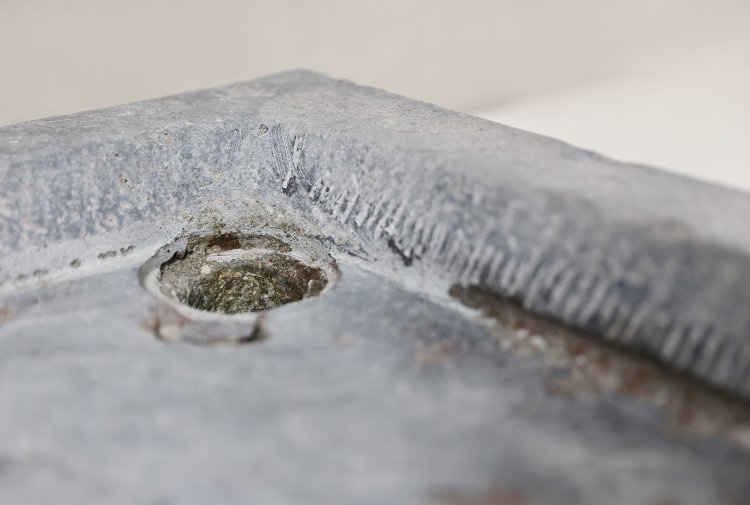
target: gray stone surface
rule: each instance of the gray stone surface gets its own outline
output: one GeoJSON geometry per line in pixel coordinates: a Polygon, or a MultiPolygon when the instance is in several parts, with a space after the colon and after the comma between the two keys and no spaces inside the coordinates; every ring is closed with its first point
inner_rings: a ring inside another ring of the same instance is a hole
{"type": "MultiPolygon", "coordinates": [[[[538,503],[748,503],[748,425],[743,419],[696,433],[676,435],[665,426],[669,398],[609,386],[562,396],[550,388],[557,376],[576,373],[572,365],[551,365],[543,352],[526,355],[500,345],[526,329],[493,323],[448,295],[451,285],[477,286],[491,297],[516,298],[526,307],[596,336],[657,358],[734,393],[749,396],[750,196],[640,167],[620,164],[552,140],[312,73],[292,72],[232,86],[0,128],[0,486],[12,502],[203,503],[538,503]],[[160,303],[139,281],[139,268],[161,248],[188,234],[257,229],[281,230],[320,241],[338,263],[340,277],[322,296],[274,309],[246,324],[260,324],[267,338],[247,345],[206,347],[164,343],[154,338],[153,317],[160,303]]],[[[716,416],[738,407],[701,390],[697,409],[717,407],[716,416]]],[[[667,394],[685,390],[659,374],[657,388],[667,394]]],[[[532,341],[542,349],[559,330],[551,330],[532,341]]]]}

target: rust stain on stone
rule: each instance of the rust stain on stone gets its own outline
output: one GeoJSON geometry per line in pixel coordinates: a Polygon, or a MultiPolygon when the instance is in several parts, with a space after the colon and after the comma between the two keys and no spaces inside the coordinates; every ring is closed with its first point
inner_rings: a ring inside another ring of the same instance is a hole
{"type": "Polygon", "coordinates": [[[519,355],[534,355],[543,359],[550,369],[560,373],[551,374],[545,385],[552,395],[569,398],[595,394],[618,394],[635,396],[662,409],[665,415],[667,432],[676,435],[712,436],[718,435],[750,450],[750,409],[747,403],[716,391],[697,382],[670,371],[648,358],[602,343],[542,316],[533,314],[523,309],[517,302],[501,298],[473,287],[466,288],[456,285],[451,288],[450,295],[468,306],[480,310],[485,316],[494,319],[493,333],[500,347],[519,355]]]}
{"type": "Polygon", "coordinates": [[[419,366],[423,366],[433,364],[442,364],[447,362],[462,350],[461,346],[456,342],[449,340],[442,340],[438,341],[418,341],[417,348],[413,360],[414,365],[419,366]]]}
{"type": "Polygon", "coordinates": [[[479,493],[469,493],[461,491],[448,489],[438,491],[432,495],[433,502],[442,505],[527,505],[530,503],[524,494],[516,490],[501,486],[494,486],[483,492],[479,493]]]}
{"type": "Polygon", "coordinates": [[[217,247],[225,251],[227,250],[238,249],[242,247],[239,237],[235,234],[231,233],[222,233],[210,239],[207,244],[207,247],[217,247]]]}
{"type": "Polygon", "coordinates": [[[6,304],[0,304],[0,325],[2,325],[13,319],[15,315],[15,310],[13,306],[6,304]]]}

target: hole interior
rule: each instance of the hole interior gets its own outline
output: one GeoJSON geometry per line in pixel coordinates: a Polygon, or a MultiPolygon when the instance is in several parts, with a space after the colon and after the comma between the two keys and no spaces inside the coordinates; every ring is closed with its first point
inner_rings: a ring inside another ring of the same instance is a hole
{"type": "Polygon", "coordinates": [[[186,246],[161,263],[151,276],[155,281],[159,293],[172,300],[196,310],[223,314],[239,314],[263,311],[319,295],[333,279],[335,272],[333,261],[323,250],[321,245],[306,239],[273,232],[256,233],[223,233],[211,236],[189,237],[186,246]]]}

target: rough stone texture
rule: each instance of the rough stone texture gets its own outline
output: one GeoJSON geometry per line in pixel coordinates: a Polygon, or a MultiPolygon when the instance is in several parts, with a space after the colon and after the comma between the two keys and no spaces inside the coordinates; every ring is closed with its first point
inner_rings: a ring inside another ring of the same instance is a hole
{"type": "Polygon", "coordinates": [[[186,250],[176,253],[159,267],[158,278],[160,292],[181,303],[200,310],[229,314],[263,311],[282,305],[318,295],[325,287],[328,281],[326,273],[298,258],[285,254],[292,250],[291,246],[275,237],[260,235],[245,236],[234,233],[225,233],[216,238],[193,240],[186,250]]]}
{"type": "Polygon", "coordinates": [[[739,395],[749,396],[750,196],[641,167],[616,163],[556,141],[305,71],[225,87],[0,129],[0,412],[0,486],[12,502],[207,503],[479,503],[702,504],[750,502],[748,425],[741,421],[708,434],[676,436],[666,430],[662,405],[624,390],[598,389],[579,396],[561,397],[548,384],[569,369],[500,346],[492,332],[513,333],[512,327],[489,328],[487,320],[448,296],[451,285],[474,286],[493,296],[509,297],[597,337],[649,355],[739,395]],[[158,341],[151,322],[159,303],[139,282],[138,268],[161,248],[186,235],[275,228],[323,241],[342,271],[338,282],[320,296],[274,309],[255,322],[267,337],[242,346],[195,347],[158,341]]]}

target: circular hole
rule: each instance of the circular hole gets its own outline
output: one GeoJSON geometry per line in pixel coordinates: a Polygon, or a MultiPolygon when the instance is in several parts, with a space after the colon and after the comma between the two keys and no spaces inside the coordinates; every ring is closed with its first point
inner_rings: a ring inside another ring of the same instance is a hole
{"type": "Polygon", "coordinates": [[[209,236],[194,236],[186,239],[183,246],[175,244],[156,257],[156,264],[146,264],[145,285],[157,293],[193,310],[225,314],[238,314],[258,312],[319,295],[333,279],[336,271],[333,261],[325,252],[321,244],[280,232],[267,231],[262,233],[225,233],[209,236]]]}

